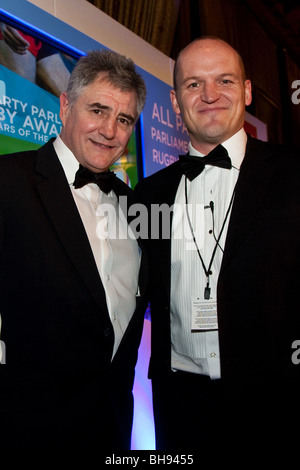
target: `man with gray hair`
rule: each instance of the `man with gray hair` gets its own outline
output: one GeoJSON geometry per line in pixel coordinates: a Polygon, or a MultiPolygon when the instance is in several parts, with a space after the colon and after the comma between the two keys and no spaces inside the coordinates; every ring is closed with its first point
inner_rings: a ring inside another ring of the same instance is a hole
{"type": "Polygon", "coordinates": [[[0,308],[2,323],[1,340],[6,346],[6,364],[0,367],[0,450],[80,450],[89,451],[129,449],[133,414],[133,378],[146,304],[145,295],[144,258],[134,237],[129,236],[127,218],[120,208],[120,198],[128,198],[129,206],[132,190],[109,169],[123,154],[145,102],[146,90],[143,79],[137,72],[132,60],[108,50],[91,52],[79,59],[72,73],[67,90],[60,95],[61,135],[35,150],[0,157],[0,308]],[[123,235],[110,237],[111,229],[116,223],[123,235]],[[100,209],[105,206],[112,209],[106,212],[100,209]],[[138,303],[136,297],[138,290],[141,294],[138,303]]]}

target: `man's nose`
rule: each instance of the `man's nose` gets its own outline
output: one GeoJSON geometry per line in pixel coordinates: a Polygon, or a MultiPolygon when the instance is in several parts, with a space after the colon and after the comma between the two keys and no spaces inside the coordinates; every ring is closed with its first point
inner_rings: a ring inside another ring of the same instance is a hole
{"type": "Polygon", "coordinates": [[[207,83],[204,84],[201,91],[201,100],[207,103],[212,103],[218,100],[220,96],[220,92],[217,87],[216,84],[207,82],[207,83]]]}
{"type": "Polygon", "coordinates": [[[102,121],[100,126],[99,127],[98,132],[102,135],[108,140],[112,140],[115,136],[116,132],[116,128],[117,124],[114,118],[106,118],[106,119],[102,121]]]}

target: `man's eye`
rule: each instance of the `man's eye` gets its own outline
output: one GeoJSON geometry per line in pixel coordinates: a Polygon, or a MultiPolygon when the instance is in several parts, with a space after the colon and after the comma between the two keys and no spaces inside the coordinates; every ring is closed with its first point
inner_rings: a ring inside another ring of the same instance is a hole
{"type": "Polygon", "coordinates": [[[128,119],[124,118],[119,118],[118,121],[122,124],[129,125],[130,123],[128,119]]]}
{"type": "Polygon", "coordinates": [[[190,88],[195,88],[199,85],[198,84],[197,82],[194,82],[190,84],[189,87],[190,88]]]}

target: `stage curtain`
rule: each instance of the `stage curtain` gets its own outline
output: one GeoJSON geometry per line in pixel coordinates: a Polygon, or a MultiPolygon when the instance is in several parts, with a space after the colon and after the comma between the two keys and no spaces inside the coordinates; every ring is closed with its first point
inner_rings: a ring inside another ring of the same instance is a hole
{"type": "Polygon", "coordinates": [[[102,11],[151,44],[162,52],[169,56],[172,48],[175,30],[177,22],[180,0],[93,0],[87,0],[102,11]]]}

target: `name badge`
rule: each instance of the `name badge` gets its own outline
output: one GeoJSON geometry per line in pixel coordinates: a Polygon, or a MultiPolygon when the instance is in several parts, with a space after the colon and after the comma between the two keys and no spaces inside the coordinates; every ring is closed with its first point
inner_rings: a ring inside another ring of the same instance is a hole
{"type": "Polygon", "coordinates": [[[192,302],[192,320],[191,331],[201,331],[216,330],[218,329],[217,306],[217,302],[213,300],[208,300],[204,301],[197,299],[192,302]]]}

